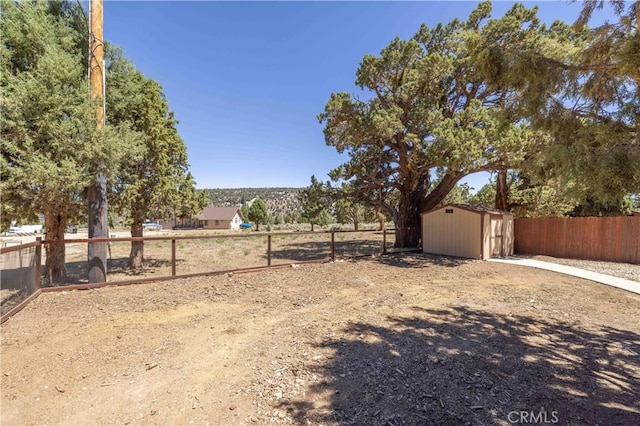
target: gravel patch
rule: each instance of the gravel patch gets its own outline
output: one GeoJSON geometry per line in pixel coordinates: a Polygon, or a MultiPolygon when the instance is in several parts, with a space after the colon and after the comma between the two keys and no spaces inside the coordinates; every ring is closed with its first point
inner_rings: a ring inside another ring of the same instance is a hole
{"type": "Polygon", "coordinates": [[[621,263],[602,261],[597,261],[576,259],[558,258],[540,255],[530,256],[531,259],[569,266],[613,276],[638,282],[640,282],[640,265],[625,263],[621,263]]]}

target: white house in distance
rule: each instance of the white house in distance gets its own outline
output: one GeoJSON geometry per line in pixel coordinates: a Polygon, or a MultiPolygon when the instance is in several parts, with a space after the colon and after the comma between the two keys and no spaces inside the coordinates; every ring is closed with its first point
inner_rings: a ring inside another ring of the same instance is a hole
{"type": "Polygon", "coordinates": [[[245,220],[242,215],[239,207],[224,207],[208,206],[201,213],[197,215],[198,223],[199,227],[205,229],[240,229],[240,224],[245,220]]]}

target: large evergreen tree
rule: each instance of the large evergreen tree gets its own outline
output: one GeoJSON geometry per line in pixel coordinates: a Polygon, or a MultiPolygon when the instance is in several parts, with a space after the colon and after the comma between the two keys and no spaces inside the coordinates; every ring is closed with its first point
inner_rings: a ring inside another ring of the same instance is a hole
{"type": "MultiPolygon", "coordinates": [[[[85,193],[98,163],[105,162],[112,171],[123,156],[130,156],[132,143],[125,134],[114,137],[114,129],[106,128],[98,135],[93,134],[95,126],[86,77],[88,31],[83,10],[78,3],[36,1],[16,3],[2,0],[0,20],[0,55],[2,62],[0,77],[0,124],[3,142],[1,168],[2,218],[21,218],[34,217],[38,212],[45,215],[46,240],[63,240],[67,221],[86,214],[85,193]]],[[[49,278],[66,275],[64,244],[47,244],[46,249],[46,265],[49,278]]]]}
{"type": "MultiPolygon", "coordinates": [[[[143,221],[150,219],[174,217],[176,213],[182,215],[192,215],[203,208],[207,201],[204,194],[195,190],[195,183],[192,176],[188,171],[186,147],[176,128],[177,122],[160,85],[155,80],[144,77],[121,53],[118,48],[109,48],[107,55],[108,60],[107,75],[107,121],[114,125],[127,126],[143,139],[141,156],[132,158],[123,164],[113,185],[112,199],[114,207],[128,214],[132,237],[143,237],[143,221]]],[[[131,243],[129,262],[130,266],[136,268],[142,266],[144,259],[144,242],[137,241],[131,243]]]]}
{"type": "Polygon", "coordinates": [[[396,245],[403,247],[417,247],[421,236],[419,214],[434,208],[442,201],[461,178],[473,172],[498,170],[519,165],[534,137],[513,109],[522,93],[505,85],[494,84],[473,62],[477,47],[486,43],[486,39],[534,38],[539,39],[554,39],[556,31],[541,28],[533,11],[516,4],[503,18],[488,21],[492,6],[487,2],[479,5],[466,22],[455,20],[446,25],[439,24],[434,29],[424,26],[409,40],[395,39],[376,56],[366,55],[357,72],[356,84],[368,93],[364,100],[345,93],[333,93],[319,119],[325,126],[325,139],[327,144],[349,154],[350,160],[331,173],[333,179],[352,180],[357,188],[391,216],[397,229],[396,245]],[[394,204],[389,197],[395,193],[398,201],[394,204]]]}
{"type": "Polygon", "coordinates": [[[576,210],[579,214],[610,214],[614,211],[623,212],[628,192],[640,192],[640,143],[638,133],[640,114],[640,2],[604,1],[588,1],[583,3],[583,12],[573,27],[560,23],[553,24],[546,32],[555,31],[555,38],[488,38],[477,44],[474,53],[474,62],[492,84],[515,89],[525,94],[521,99],[522,112],[531,125],[546,132],[549,137],[527,156],[534,167],[525,167],[526,173],[542,183],[549,181],[559,182],[567,196],[576,199],[580,205],[576,210]],[[610,4],[618,18],[592,29],[585,26],[594,10],[610,4]]]}
{"type": "MultiPolygon", "coordinates": [[[[132,214],[132,236],[142,236],[142,222],[149,217],[171,217],[174,213],[193,216],[205,203],[205,195],[196,189],[193,177],[187,170],[186,148],[176,129],[176,122],[158,83],[141,75],[115,48],[109,48],[107,78],[107,124],[99,134],[95,133],[95,107],[90,100],[87,77],[88,28],[85,14],[81,4],[62,1],[40,1],[16,2],[2,0],[0,20],[0,53],[2,64],[0,79],[0,123],[3,139],[1,167],[2,220],[34,218],[38,213],[44,213],[47,240],[63,240],[67,222],[87,215],[86,192],[98,167],[106,172],[115,207],[132,214]]],[[[49,277],[66,275],[64,244],[47,244],[46,264],[49,277]]],[[[134,243],[131,255],[133,266],[139,266],[143,260],[142,247],[134,243]]]]}

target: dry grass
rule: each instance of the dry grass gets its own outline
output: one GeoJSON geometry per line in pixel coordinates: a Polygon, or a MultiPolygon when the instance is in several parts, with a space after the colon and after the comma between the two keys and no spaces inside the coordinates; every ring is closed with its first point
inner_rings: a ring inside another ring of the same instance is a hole
{"type": "MultiPolygon", "coordinates": [[[[199,239],[176,239],[176,271],[177,275],[267,266],[268,262],[268,235],[265,231],[255,232],[238,231],[234,232],[200,231],[173,231],[151,232],[144,236],[153,237],[203,237],[199,239]]],[[[152,240],[144,243],[145,267],[134,270],[127,266],[131,242],[111,242],[108,261],[108,281],[120,281],[135,278],[169,276],[172,272],[171,240],[160,241],[152,240]]],[[[329,258],[331,254],[331,234],[327,232],[320,232],[312,234],[296,234],[274,231],[271,235],[271,265],[275,265],[309,261],[318,261],[329,258]]],[[[335,255],[339,258],[378,254],[382,252],[383,232],[361,232],[335,233],[335,255]]],[[[66,258],[68,275],[66,279],[53,283],[58,285],[86,281],[86,243],[72,243],[67,246],[66,258]]],[[[387,233],[387,250],[393,246],[394,238],[393,233],[387,233]]]]}

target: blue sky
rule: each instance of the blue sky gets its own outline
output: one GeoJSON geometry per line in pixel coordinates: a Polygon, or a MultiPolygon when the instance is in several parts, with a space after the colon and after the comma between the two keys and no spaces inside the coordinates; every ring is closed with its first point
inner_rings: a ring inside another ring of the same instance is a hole
{"type": "MultiPolygon", "coordinates": [[[[376,54],[396,36],[409,39],[424,22],[430,26],[457,18],[466,19],[478,2],[282,2],[142,1],[132,2],[104,1],[104,32],[106,40],[123,48],[125,55],[148,77],[154,78],[162,85],[170,106],[180,121],[178,129],[187,146],[192,172],[199,188],[231,187],[308,186],[312,173],[322,180],[328,180],[327,173],[346,159],[325,143],[321,125],[317,120],[332,92],[346,91],[356,93],[355,73],[364,54],[376,54]]],[[[528,6],[539,4],[541,19],[547,23],[559,18],[572,23],[578,15],[579,5],[556,1],[524,3],[528,6]]],[[[464,180],[477,190],[489,180],[486,173],[471,176],[464,180]]],[[[501,16],[513,2],[494,2],[494,16],[501,16]]]]}

